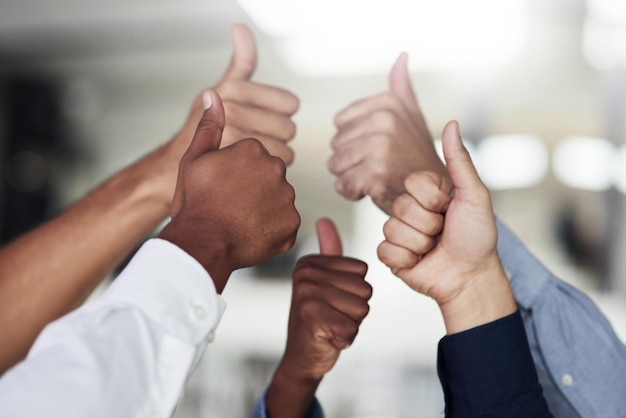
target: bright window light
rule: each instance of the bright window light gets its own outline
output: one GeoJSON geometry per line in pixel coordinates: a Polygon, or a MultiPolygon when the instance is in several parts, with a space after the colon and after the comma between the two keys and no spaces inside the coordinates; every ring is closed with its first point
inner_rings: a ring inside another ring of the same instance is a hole
{"type": "Polygon", "coordinates": [[[587,0],[587,5],[586,9],[588,18],[601,21],[610,24],[616,24],[618,25],[626,23],[626,2],[619,0],[587,0]]]}
{"type": "Polygon", "coordinates": [[[488,188],[495,190],[515,189],[534,186],[541,182],[548,172],[549,162],[548,152],[543,142],[535,136],[521,135],[499,135],[486,138],[479,143],[478,150],[480,164],[477,169],[481,178],[488,188]]]}
{"type": "Polygon", "coordinates": [[[626,67],[626,2],[619,0],[587,0],[587,13],[583,28],[583,53],[590,65],[599,70],[607,70],[626,67]]]}
{"type": "Polygon", "coordinates": [[[590,65],[594,68],[602,71],[626,67],[626,26],[616,27],[607,25],[597,22],[585,22],[583,34],[583,54],[590,65]]]}
{"type": "Polygon", "coordinates": [[[319,0],[313,1],[291,0],[239,0],[240,4],[262,31],[277,39],[279,50],[293,69],[305,75],[327,75],[387,71],[400,51],[406,51],[413,57],[409,61],[412,69],[427,70],[461,70],[492,69],[509,63],[517,56],[523,44],[526,27],[525,1],[521,0],[437,0],[319,0]]]}
{"type": "Polygon", "coordinates": [[[613,165],[615,148],[611,142],[601,138],[579,137],[569,137],[560,142],[554,149],[552,161],[555,176],[563,183],[570,187],[594,191],[602,191],[608,189],[613,184],[613,165]]]}

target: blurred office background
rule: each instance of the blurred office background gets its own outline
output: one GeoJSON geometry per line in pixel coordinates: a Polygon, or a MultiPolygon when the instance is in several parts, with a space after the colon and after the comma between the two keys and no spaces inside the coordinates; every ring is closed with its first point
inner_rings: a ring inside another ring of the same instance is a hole
{"type": "Polygon", "coordinates": [[[245,417],[264,388],[284,346],[290,295],[290,270],[297,255],[315,250],[314,221],[319,216],[332,216],[342,230],[348,254],[370,262],[369,280],[375,289],[370,312],[356,340],[318,390],[329,418],[414,418],[442,416],[443,404],[435,369],[436,343],[445,332],[434,302],[413,293],[376,261],[375,253],[385,216],[368,200],[348,203],[334,192],[332,176],[326,170],[334,113],[356,100],[387,89],[387,73],[399,52],[408,50],[412,81],[435,138],[449,119],[457,119],[484,181],[491,187],[496,211],[543,262],[564,279],[585,290],[601,306],[621,336],[626,336],[626,198],[626,7],[621,0],[438,0],[332,0],[301,1],[291,0],[48,0],[0,0],[0,237],[2,243],[58,212],[117,170],[167,140],[182,123],[194,94],[217,81],[230,59],[230,26],[237,22],[249,23],[257,38],[260,58],[254,80],[287,88],[301,97],[301,108],[297,114],[296,161],[287,173],[297,192],[297,205],[303,221],[297,245],[291,252],[258,268],[237,272],[224,293],[229,305],[218,333],[192,381],[178,413],[178,417],[245,417]]]}

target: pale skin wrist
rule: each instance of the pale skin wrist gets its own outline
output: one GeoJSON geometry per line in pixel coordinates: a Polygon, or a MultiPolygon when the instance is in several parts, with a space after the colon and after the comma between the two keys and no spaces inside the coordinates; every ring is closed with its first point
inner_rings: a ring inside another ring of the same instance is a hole
{"type": "Polygon", "coordinates": [[[178,175],[178,168],[184,149],[178,149],[175,139],[170,142],[158,148],[143,158],[141,162],[146,166],[141,171],[143,190],[144,194],[153,200],[158,203],[158,207],[163,211],[163,219],[169,214],[178,175]]]}
{"type": "Polygon", "coordinates": [[[495,260],[490,261],[488,266],[481,271],[463,278],[465,285],[454,297],[439,304],[444,320],[448,335],[460,332],[483,325],[513,314],[517,308],[508,278],[496,256],[495,260]]]}

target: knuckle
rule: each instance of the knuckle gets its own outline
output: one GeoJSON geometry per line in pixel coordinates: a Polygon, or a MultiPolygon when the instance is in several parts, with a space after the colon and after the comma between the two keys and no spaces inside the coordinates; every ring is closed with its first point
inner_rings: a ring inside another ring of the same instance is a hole
{"type": "MultiPolygon", "coordinates": [[[[421,236],[422,237],[416,238],[413,244],[413,249],[415,253],[422,254],[427,251],[432,247],[432,242],[433,242],[432,238],[425,237],[421,236]]],[[[408,262],[408,258],[407,256],[407,260],[408,262]]]]}
{"type": "Polygon", "coordinates": [[[387,109],[379,109],[372,114],[372,121],[378,126],[382,129],[386,131],[392,131],[395,129],[397,122],[394,114],[391,110],[387,109]]]}
{"type": "Polygon", "coordinates": [[[237,142],[236,144],[247,152],[255,154],[265,153],[265,148],[259,140],[255,138],[244,138],[237,142]]]}
{"type": "Polygon", "coordinates": [[[282,101],[282,105],[284,108],[284,113],[289,114],[287,115],[292,115],[296,113],[300,107],[300,99],[295,95],[289,91],[285,91],[284,97],[282,101]]]}
{"type": "Polygon", "coordinates": [[[294,150],[287,146],[285,146],[283,150],[281,152],[281,156],[286,166],[290,165],[294,162],[295,156],[294,150]]]}
{"type": "Polygon", "coordinates": [[[434,193],[424,196],[423,202],[422,202],[424,207],[429,210],[435,210],[441,207],[442,205],[442,196],[435,190],[434,189],[434,193]]]}
{"type": "Polygon", "coordinates": [[[355,311],[357,318],[358,316],[361,320],[367,316],[370,310],[369,304],[367,302],[363,302],[358,305],[355,311]]]}
{"type": "Polygon", "coordinates": [[[442,230],[444,222],[443,216],[438,214],[436,215],[431,217],[431,218],[428,223],[425,227],[425,233],[431,236],[433,236],[437,234],[442,230]]]}
{"type": "Polygon", "coordinates": [[[383,235],[384,235],[386,239],[391,239],[393,236],[396,229],[394,226],[393,218],[385,222],[383,226],[383,235]]]}
{"type": "Polygon", "coordinates": [[[412,205],[413,200],[408,194],[404,193],[395,200],[392,205],[392,213],[394,216],[402,219],[408,214],[412,205]]]}
{"type": "Polygon", "coordinates": [[[298,274],[299,279],[295,284],[294,282],[293,295],[294,299],[299,300],[297,301],[303,302],[304,300],[309,298],[313,291],[314,285],[311,281],[307,280],[308,276],[305,271],[300,270],[298,274]],[[305,277],[300,278],[300,275],[302,275],[305,277]]]}
{"type": "Polygon", "coordinates": [[[301,300],[298,306],[299,316],[304,319],[315,322],[319,312],[319,305],[315,299],[310,298],[306,297],[301,300]]]}
{"type": "Polygon", "coordinates": [[[329,158],[327,162],[327,167],[330,172],[335,175],[339,174],[338,169],[338,161],[340,157],[339,154],[335,154],[329,158]]]}
{"type": "Polygon", "coordinates": [[[290,119],[288,119],[285,124],[284,131],[283,136],[284,134],[284,139],[289,140],[293,139],[295,136],[297,131],[297,127],[295,123],[290,119]]]}
{"type": "Polygon", "coordinates": [[[338,178],[335,185],[337,192],[349,200],[355,201],[360,199],[364,196],[364,192],[356,185],[342,178],[338,178]]]}
{"type": "Polygon", "coordinates": [[[388,246],[383,243],[381,243],[377,248],[377,255],[380,261],[389,266],[391,261],[388,246]]]}
{"type": "Polygon", "coordinates": [[[295,154],[292,148],[286,145],[282,144],[277,146],[272,149],[271,154],[272,155],[281,159],[286,166],[291,165],[295,157],[295,154]]]}
{"type": "MultiPolygon", "coordinates": [[[[373,295],[373,286],[366,282],[362,282],[367,286],[364,286],[363,295],[363,297],[367,300],[371,299],[371,298],[373,295]]],[[[369,304],[368,306],[368,312],[369,310],[369,304]]]]}
{"type": "Polygon", "coordinates": [[[376,151],[378,156],[382,152],[386,153],[390,146],[392,141],[391,136],[385,133],[377,133],[369,136],[368,138],[369,146],[373,147],[376,151]]]}
{"type": "Polygon", "coordinates": [[[292,239],[292,246],[295,242],[296,238],[295,234],[299,228],[301,224],[301,217],[299,213],[294,206],[292,211],[293,215],[292,216],[291,225],[290,229],[295,232],[294,233],[292,239]]]}
{"type": "Polygon", "coordinates": [[[308,281],[308,278],[313,276],[314,272],[316,271],[315,267],[311,264],[307,263],[299,263],[294,272],[294,277],[296,278],[296,282],[294,286],[294,292],[297,288],[299,291],[303,287],[306,289],[312,287],[312,282],[308,281]]]}
{"type": "Polygon", "coordinates": [[[216,85],[216,90],[222,99],[223,102],[227,102],[233,98],[239,97],[239,84],[235,80],[229,79],[224,79],[217,87],[216,85]]]}
{"type": "Polygon", "coordinates": [[[343,324],[343,325],[338,333],[341,338],[349,342],[352,342],[355,338],[358,332],[359,328],[358,324],[352,321],[350,321],[343,324]]]}
{"type": "Polygon", "coordinates": [[[404,183],[405,189],[409,190],[414,188],[421,183],[424,179],[425,173],[422,171],[416,171],[409,173],[405,178],[404,183]]]}

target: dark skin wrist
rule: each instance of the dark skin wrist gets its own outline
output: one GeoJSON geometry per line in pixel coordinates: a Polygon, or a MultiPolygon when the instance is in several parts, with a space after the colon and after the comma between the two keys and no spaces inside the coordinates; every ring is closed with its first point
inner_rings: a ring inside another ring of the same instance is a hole
{"type": "Polygon", "coordinates": [[[177,246],[199,262],[208,273],[213,280],[217,293],[221,294],[233,270],[232,264],[228,261],[229,248],[225,242],[211,237],[203,237],[200,240],[195,232],[194,225],[188,225],[183,221],[175,219],[163,228],[158,238],[166,240],[177,246]]]}
{"type": "Polygon", "coordinates": [[[272,380],[266,395],[266,411],[268,418],[305,418],[313,402],[317,388],[323,377],[317,378],[304,376],[281,363],[275,373],[272,380]]]}

